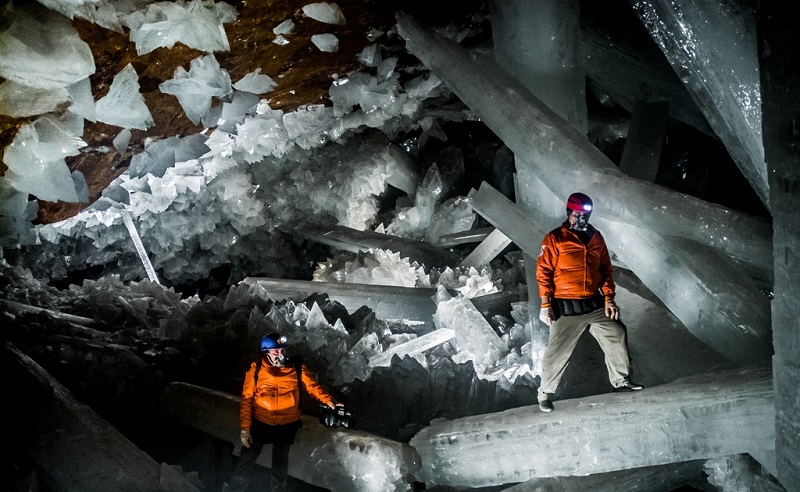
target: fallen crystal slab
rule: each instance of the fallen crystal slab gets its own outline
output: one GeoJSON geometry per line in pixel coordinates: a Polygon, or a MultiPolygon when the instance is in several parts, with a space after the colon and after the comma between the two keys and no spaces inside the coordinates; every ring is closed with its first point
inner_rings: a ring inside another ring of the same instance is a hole
{"type": "Polygon", "coordinates": [[[381,353],[375,355],[369,358],[370,367],[389,366],[392,359],[395,355],[401,358],[408,356],[414,356],[439,345],[449,340],[453,339],[456,335],[455,330],[445,328],[433,330],[429,333],[415,338],[407,342],[393,346],[381,353]]]}
{"type": "Polygon", "coordinates": [[[775,447],[775,411],[770,367],[698,375],[632,393],[615,393],[555,402],[556,411],[544,414],[535,407],[522,407],[497,413],[467,417],[453,420],[438,419],[415,435],[409,442],[421,456],[423,466],[417,478],[428,485],[460,488],[493,486],[544,477],[588,475],[626,469],[711,458],[722,455],[766,451],[775,447]]]}
{"type": "Polygon", "coordinates": [[[362,251],[366,252],[372,249],[381,249],[396,252],[409,259],[427,267],[443,267],[457,263],[456,255],[452,252],[440,249],[426,243],[370,231],[362,231],[342,226],[326,226],[309,222],[302,222],[295,227],[294,231],[301,236],[344,251],[357,252],[362,251]]]}
{"type": "MultiPolygon", "coordinates": [[[[494,229],[469,255],[463,259],[458,266],[479,268],[488,264],[513,242],[503,232],[498,229],[494,229]]],[[[441,247],[441,237],[439,243],[441,247]]]]}
{"type": "Polygon", "coordinates": [[[155,283],[159,283],[157,276],[148,256],[135,225],[132,220],[130,214],[126,212],[122,212],[123,221],[128,231],[133,242],[138,255],[150,280],[155,283]]]}
{"type": "Polygon", "coordinates": [[[621,491],[636,492],[647,492],[680,490],[682,486],[695,482],[702,476],[704,460],[694,460],[686,462],[636,468],[586,476],[579,476],[544,478],[536,478],[505,489],[504,492],[617,492],[621,491]]]}

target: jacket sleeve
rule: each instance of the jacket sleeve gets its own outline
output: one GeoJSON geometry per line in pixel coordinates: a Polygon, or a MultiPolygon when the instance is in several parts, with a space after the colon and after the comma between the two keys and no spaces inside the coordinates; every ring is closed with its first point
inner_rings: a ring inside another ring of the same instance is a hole
{"type": "Polygon", "coordinates": [[[537,260],[536,275],[540,297],[548,297],[552,298],[555,290],[554,275],[558,254],[556,241],[553,234],[549,233],[543,240],[537,260]]]}
{"type": "Polygon", "coordinates": [[[250,430],[252,423],[253,406],[255,391],[255,384],[254,373],[257,369],[257,362],[252,362],[250,368],[246,373],[241,396],[240,409],[240,428],[243,430],[250,430]]]}
{"type": "Polygon", "coordinates": [[[311,376],[307,367],[304,363],[302,366],[302,381],[307,393],[312,397],[319,402],[327,405],[335,402],[332,396],[311,376]]]}
{"type": "Polygon", "coordinates": [[[609,252],[603,237],[601,235],[602,247],[600,254],[600,268],[601,284],[600,289],[606,301],[615,299],[615,285],[613,277],[613,269],[609,252]]]}

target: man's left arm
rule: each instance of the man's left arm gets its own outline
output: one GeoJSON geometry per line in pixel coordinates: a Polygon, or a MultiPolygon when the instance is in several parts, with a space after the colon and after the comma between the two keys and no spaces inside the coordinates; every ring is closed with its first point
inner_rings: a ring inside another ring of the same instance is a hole
{"type": "Polygon", "coordinates": [[[620,312],[618,307],[615,302],[615,285],[613,277],[613,267],[610,259],[610,255],[604,240],[603,239],[600,257],[600,263],[599,267],[600,271],[601,283],[600,289],[604,297],[604,304],[606,316],[611,319],[618,320],[620,316],[620,312]]]}
{"type": "Polygon", "coordinates": [[[336,402],[332,396],[310,375],[307,367],[303,363],[302,376],[303,384],[307,392],[311,397],[333,409],[338,406],[344,406],[340,403],[336,402]]]}

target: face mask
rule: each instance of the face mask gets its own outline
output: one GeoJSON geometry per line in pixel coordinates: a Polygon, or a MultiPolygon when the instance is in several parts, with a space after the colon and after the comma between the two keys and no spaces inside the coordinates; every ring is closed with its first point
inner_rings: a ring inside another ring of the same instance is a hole
{"type": "Polygon", "coordinates": [[[280,350],[280,352],[276,355],[271,354],[270,351],[263,352],[264,357],[271,366],[278,367],[284,367],[286,362],[287,358],[285,354],[285,350],[280,350]]]}
{"type": "Polygon", "coordinates": [[[590,214],[573,215],[570,213],[568,220],[571,228],[575,230],[581,231],[585,231],[588,227],[590,214]]]}

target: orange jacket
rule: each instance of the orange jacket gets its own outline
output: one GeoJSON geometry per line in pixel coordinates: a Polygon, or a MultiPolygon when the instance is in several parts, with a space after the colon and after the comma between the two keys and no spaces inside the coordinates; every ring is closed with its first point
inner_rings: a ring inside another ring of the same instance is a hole
{"type": "Polygon", "coordinates": [[[584,245],[575,232],[570,230],[567,221],[558,228],[547,234],[543,241],[538,258],[536,274],[540,297],[571,299],[583,299],[591,297],[601,290],[607,301],[614,298],[615,286],[613,279],[613,271],[608,250],[602,235],[592,227],[593,234],[588,245],[584,245]]]}
{"type": "MultiPolygon", "coordinates": [[[[246,374],[241,397],[240,410],[240,427],[244,430],[250,430],[253,418],[270,425],[280,425],[298,421],[301,417],[300,404],[300,391],[294,366],[276,367],[270,365],[263,359],[257,362],[253,362],[246,374]],[[254,375],[258,363],[259,373],[256,389],[254,375]]],[[[303,385],[310,396],[324,404],[333,403],[333,399],[309,374],[307,367],[303,363],[301,373],[303,385]]]]}

